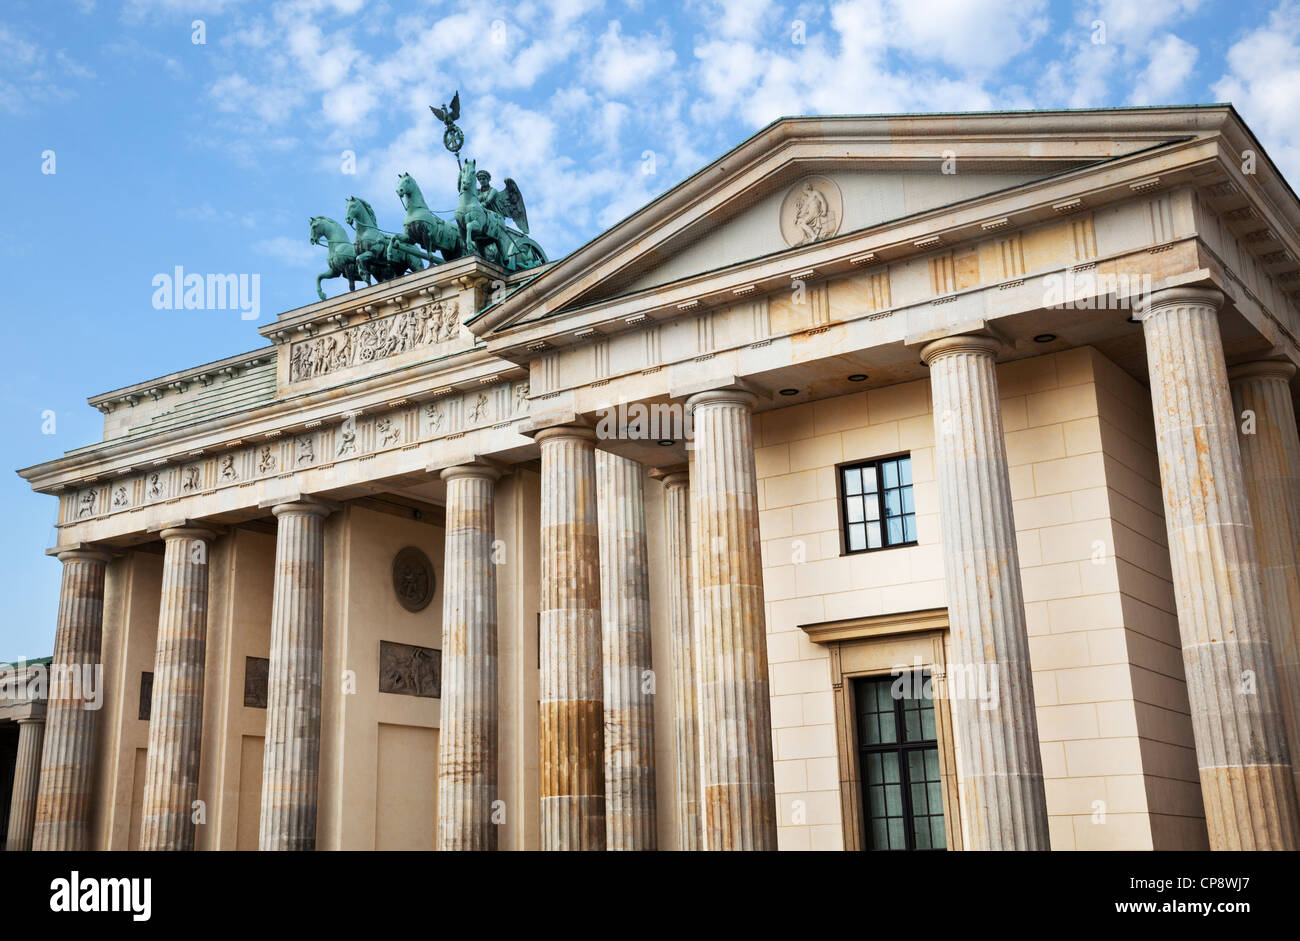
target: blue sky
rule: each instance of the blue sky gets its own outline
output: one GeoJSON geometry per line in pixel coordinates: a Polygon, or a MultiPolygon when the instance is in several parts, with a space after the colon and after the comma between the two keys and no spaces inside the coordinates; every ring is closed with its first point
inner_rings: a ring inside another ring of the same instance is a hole
{"type": "Polygon", "coordinates": [[[403,212],[393,191],[399,171],[412,172],[435,210],[454,206],[454,165],[428,107],[461,90],[466,148],[497,181],[513,176],[524,192],[533,233],[554,258],[568,252],[781,115],[1078,107],[1233,101],[1294,186],[1300,181],[1300,2],[961,0],[853,0],[824,4],[698,0],[674,5],[646,2],[362,2],[355,0],[70,2],[7,0],[0,17],[0,161],[9,209],[0,254],[6,274],[0,338],[8,363],[1,376],[0,487],[7,520],[0,546],[0,660],[52,651],[60,565],[42,554],[53,541],[55,503],[10,472],[97,440],[102,422],[87,396],[263,345],[254,328],[309,301],[326,252],[307,243],[308,217],[322,213],[342,220],[347,195],[365,196],[386,228],[399,228],[403,212]],[[261,318],[250,323],[238,311],[154,310],[153,277],[179,266],[196,273],[259,274],[261,318]],[[345,151],[355,153],[355,173],[345,173],[345,151]]]}

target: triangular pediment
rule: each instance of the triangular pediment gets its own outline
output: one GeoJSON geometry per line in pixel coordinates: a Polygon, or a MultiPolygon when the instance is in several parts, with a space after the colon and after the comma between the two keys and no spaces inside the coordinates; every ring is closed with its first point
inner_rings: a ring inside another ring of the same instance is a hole
{"type": "Polygon", "coordinates": [[[526,286],[484,313],[477,333],[497,333],[579,308],[797,249],[810,238],[818,242],[1027,187],[1216,131],[1228,109],[1188,107],[1071,112],[1034,112],[862,117],[792,118],[778,121],[544,271],[526,286]]]}

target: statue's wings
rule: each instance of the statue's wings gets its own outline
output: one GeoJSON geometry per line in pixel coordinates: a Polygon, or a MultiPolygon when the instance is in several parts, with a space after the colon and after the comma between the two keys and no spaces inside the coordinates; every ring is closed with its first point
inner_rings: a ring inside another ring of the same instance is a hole
{"type": "Polygon", "coordinates": [[[447,119],[446,114],[440,107],[429,106],[431,111],[439,121],[446,123],[447,119]]]}
{"type": "Polygon", "coordinates": [[[452,122],[458,119],[460,115],[460,108],[459,95],[458,90],[454,95],[449,108],[449,117],[452,122]]]}
{"type": "Polygon", "coordinates": [[[523,197],[517,185],[513,179],[507,177],[504,182],[503,199],[506,205],[506,215],[513,219],[524,234],[528,234],[529,230],[523,197]]]}

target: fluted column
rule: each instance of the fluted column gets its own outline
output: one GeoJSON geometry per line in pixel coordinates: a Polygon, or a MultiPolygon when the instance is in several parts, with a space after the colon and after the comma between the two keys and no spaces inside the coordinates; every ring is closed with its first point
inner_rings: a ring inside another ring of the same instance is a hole
{"type": "Polygon", "coordinates": [[[310,850],[315,848],[318,792],[321,707],[323,623],[324,520],[330,509],[318,502],[303,500],[275,505],[272,512],[278,519],[259,842],[261,850],[310,850]]]}
{"type": "Polygon", "coordinates": [[[756,478],[751,423],[755,395],[739,390],[719,390],[692,395],[686,406],[692,410],[696,464],[691,489],[690,532],[696,572],[698,701],[705,850],[775,850],[777,845],[773,756],[756,478]]]}
{"type": "Polygon", "coordinates": [[[1157,291],[1136,312],[1143,324],[1173,579],[1187,685],[1210,844],[1213,849],[1296,849],[1297,808],[1279,686],[1264,612],[1258,560],[1217,315],[1223,296],[1214,290],[1179,288],[1157,291]]]}
{"type": "Polygon", "coordinates": [[[701,849],[701,822],[699,810],[699,747],[695,649],[693,637],[689,523],[690,509],[689,473],[685,470],[656,472],[663,482],[668,594],[668,610],[673,686],[673,714],[675,787],[677,798],[677,846],[678,850],[693,851],[701,849]]]}
{"type": "Polygon", "coordinates": [[[1280,361],[1259,361],[1230,367],[1228,371],[1246,489],[1260,565],[1264,607],[1281,695],[1282,710],[1296,788],[1300,787],[1300,675],[1300,447],[1290,383],[1297,370],[1291,363],[1280,361]],[[1252,427],[1246,426],[1245,411],[1253,412],[1252,427]]]}
{"type": "Polygon", "coordinates": [[[642,466],[638,463],[600,450],[596,455],[600,577],[602,613],[604,709],[604,743],[607,850],[657,850],[657,831],[653,688],[647,545],[642,466]]]}
{"type": "Polygon", "coordinates": [[[87,679],[97,685],[102,683],[101,641],[105,579],[108,554],[94,549],[74,549],[57,553],[64,566],[51,674],[32,847],[36,850],[88,850],[91,772],[97,704],[90,701],[87,679]]]}
{"type": "Polygon", "coordinates": [[[447,486],[443,588],[441,722],[438,773],[438,848],[442,850],[497,850],[498,826],[492,821],[492,805],[498,794],[498,633],[495,565],[492,556],[494,538],[494,485],[500,471],[481,463],[449,467],[440,473],[447,486]]]}
{"type": "Polygon", "coordinates": [[[197,828],[193,821],[193,805],[197,798],[202,727],[208,591],[208,551],[214,532],[198,527],[174,526],[161,530],[165,546],[156,648],[140,838],[140,850],[193,850],[197,828]]]}
{"type": "Polygon", "coordinates": [[[19,733],[18,746],[10,805],[10,813],[5,847],[6,851],[25,851],[31,849],[36,807],[45,719],[44,714],[18,718],[19,733]]]}
{"type": "Polygon", "coordinates": [[[536,436],[541,452],[541,534],[540,674],[539,681],[541,844],[543,850],[603,850],[606,845],[604,777],[602,644],[594,430],[586,427],[562,426],[541,430],[536,436]]]}
{"type": "Polygon", "coordinates": [[[998,342],[990,337],[958,336],[934,341],[923,348],[920,355],[930,368],[935,434],[934,462],[939,494],[944,569],[953,657],[945,681],[951,685],[955,732],[959,748],[961,808],[967,824],[967,848],[982,850],[1049,850],[1049,832],[1028,647],[1028,639],[995,365],[998,342]]]}

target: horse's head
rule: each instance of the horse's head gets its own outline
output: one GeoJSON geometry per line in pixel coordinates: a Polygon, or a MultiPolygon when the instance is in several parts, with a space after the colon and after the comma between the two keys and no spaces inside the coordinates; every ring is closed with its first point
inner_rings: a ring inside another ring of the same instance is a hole
{"type": "Polygon", "coordinates": [[[460,171],[458,181],[458,188],[461,193],[472,192],[476,177],[476,161],[472,159],[467,159],[463,164],[460,171]]]}
{"type": "Polygon", "coordinates": [[[420,189],[411,175],[404,172],[399,175],[399,181],[396,192],[404,206],[411,197],[421,198],[420,189]]]}
{"type": "Polygon", "coordinates": [[[315,216],[310,218],[310,229],[309,234],[311,244],[318,244],[322,238],[327,237],[328,233],[327,223],[330,221],[325,217],[321,216],[315,216]]]}
{"type": "Polygon", "coordinates": [[[346,222],[355,228],[363,226],[373,227],[377,224],[373,209],[365,200],[358,197],[349,196],[346,203],[347,211],[346,222]]]}

